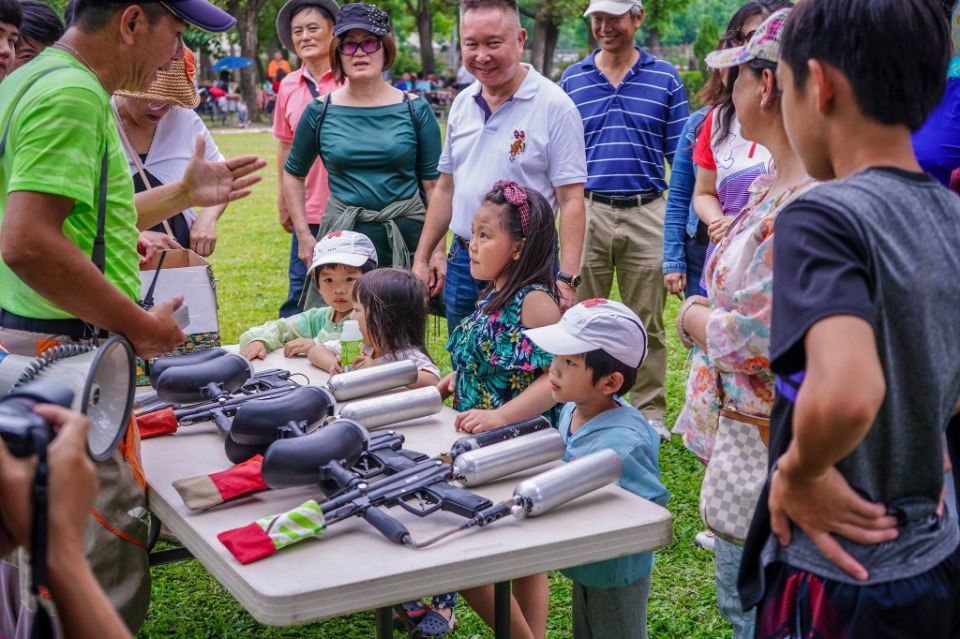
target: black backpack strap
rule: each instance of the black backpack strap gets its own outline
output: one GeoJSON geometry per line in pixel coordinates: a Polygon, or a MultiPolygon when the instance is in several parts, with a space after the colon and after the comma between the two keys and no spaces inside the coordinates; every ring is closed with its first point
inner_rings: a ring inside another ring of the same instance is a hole
{"type": "MultiPolygon", "coordinates": [[[[407,105],[415,133],[417,148],[415,173],[418,173],[420,162],[420,149],[421,145],[420,140],[420,129],[419,124],[415,116],[411,101],[407,92],[404,92],[404,101],[407,105]]],[[[418,178],[418,182],[420,182],[419,177],[418,178]]]]}
{"type": "Polygon", "coordinates": [[[331,93],[327,93],[324,97],[316,126],[315,140],[319,159],[323,162],[321,147],[321,130],[322,126],[328,106],[331,104],[331,93]]]}

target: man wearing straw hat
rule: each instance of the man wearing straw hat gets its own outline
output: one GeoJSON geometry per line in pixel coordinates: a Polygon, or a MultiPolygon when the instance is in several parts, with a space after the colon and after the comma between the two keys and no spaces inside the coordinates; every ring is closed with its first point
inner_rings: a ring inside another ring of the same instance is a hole
{"type": "MultiPolygon", "coordinates": [[[[202,135],[205,142],[205,158],[212,163],[224,160],[203,121],[193,110],[201,100],[194,82],[195,65],[193,52],[184,48],[184,60],[174,60],[168,69],[162,69],[148,89],[142,92],[118,91],[114,97],[119,127],[136,193],[175,182],[183,177],[195,147],[197,135],[202,135]]],[[[186,247],[205,257],[213,253],[217,240],[216,224],[228,204],[224,202],[195,210],[189,207],[140,234],[159,249],[186,247]]]]}
{"type": "MultiPolygon", "coordinates": [[[[108,333],[124,334],[141,357],[153,357],[169,351],[185,338],[173,315],[183,298],[171,298],[146,311],[136,303],[140,296],[138,228],[147,228],[188,206],[213,204],[243,197],[260,177],[249,175],[266,164],[250,155],[214,164],[203,159],[204,144],[201,136],[185,179],[140,195],[136,200],[109,98],[116,90],[144,91],[160,70],[183,55],[182,34],[188,23],[208,31],[223,32],[235,25],[235,19],[205,0],[125,1],[73,0],[71,25],[61,39],[0,85],[0,124],[7,132],[0,167],[0,343],[5,349],[29,356],[60,343],[94,343],[108,333]]],[[[128,626],[135,632],[144,619],[150,591],[145,524],[139,515],[146,511],[145,484],[138,463],[136,430],[131,427],[119,450],[97,466],[100,486],[84,538],[84,548],[96,576],[128,626]]],[[[0,564],[0,636],[27,637],[37,601],[28,595],[29,578],[21,580],[17,565],[0,564]]]]}
{"type": "Polygon", "coordinates": [[[288,273],[289,285],[288,296],[279,309],[279,317],[284,318],[302,312],[300,298],[303,291],[307,268],[311,262],[320,222],[329,194],[326,171],[319,159],[314,163],[305,180],[306,198],[306,218],[293,214],[287,207],[282,187],[283,168],[290,150],[297,125],[308,104],[313,100],[337,88],[330,66],[329,53],[334,21],[340,9],[335,0],[289,0],[280,10],[277,20],[277,31],[280,41],[287,50],[295,52],[302,61],[302,67],[286,76],[280,84],[275,108],[273,132],[278,141],[278,167],[279,173],[277,201],[280,223],[287,231],[292,233],[288,273]]]}

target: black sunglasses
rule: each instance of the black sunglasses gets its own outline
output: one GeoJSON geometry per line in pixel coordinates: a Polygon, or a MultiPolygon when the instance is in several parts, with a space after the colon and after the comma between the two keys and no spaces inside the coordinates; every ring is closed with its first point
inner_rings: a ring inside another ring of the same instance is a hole
{"type": "Polygon", "coordinates": [[[745,34],[740,31],[733,32],[732,36],[730,38],[730,42],[735,46],[742,46],[748,43],[756,33],[756,30],[753,30],[745,34]]]}
{"type": "Polygon", "coordinates": [[[337,51],[341,54],[353,57],[359,49],[368,55],[374,53],[382,48],[382,41],[379,39],[368,39],[360,42],[343,42],[337,46],[337,51]]]}

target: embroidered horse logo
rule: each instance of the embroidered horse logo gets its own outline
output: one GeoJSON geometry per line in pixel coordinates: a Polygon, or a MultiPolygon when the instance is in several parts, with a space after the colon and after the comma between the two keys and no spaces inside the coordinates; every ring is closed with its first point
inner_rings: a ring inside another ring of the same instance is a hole
{"type": "Polygon", "coordinates": [[[514,139],[510,146],[509,155],[510,162],[515,162],[518,156],[524,153],[526,149],[525,132],[523,131],[514,130],[513,133],[514,139]]]}

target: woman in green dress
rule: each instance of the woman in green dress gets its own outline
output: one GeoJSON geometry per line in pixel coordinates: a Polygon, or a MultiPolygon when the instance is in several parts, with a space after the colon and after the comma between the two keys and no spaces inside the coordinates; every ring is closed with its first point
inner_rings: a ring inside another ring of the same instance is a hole
{"type": "Polygon", "coordinates": [[[409,268],[422,230],[426,204],[439,176],[437,167],[441,149],[440,128],[428,102],[393,87],[383,80],[383,73],[393,65],[397,51],[386,13],[374,6],[358,3],[344,6],[337,17],[331,45],[331,69],[341,88],[311,102],[300,120],[284,170],[283,185],[289,207],[305,207],[304,179],[318,156],[328,172],[330,195],[321,223],[318,238],[334,230],[355,230],[369,237],[377,249],[379,265],[409,268]]]}

